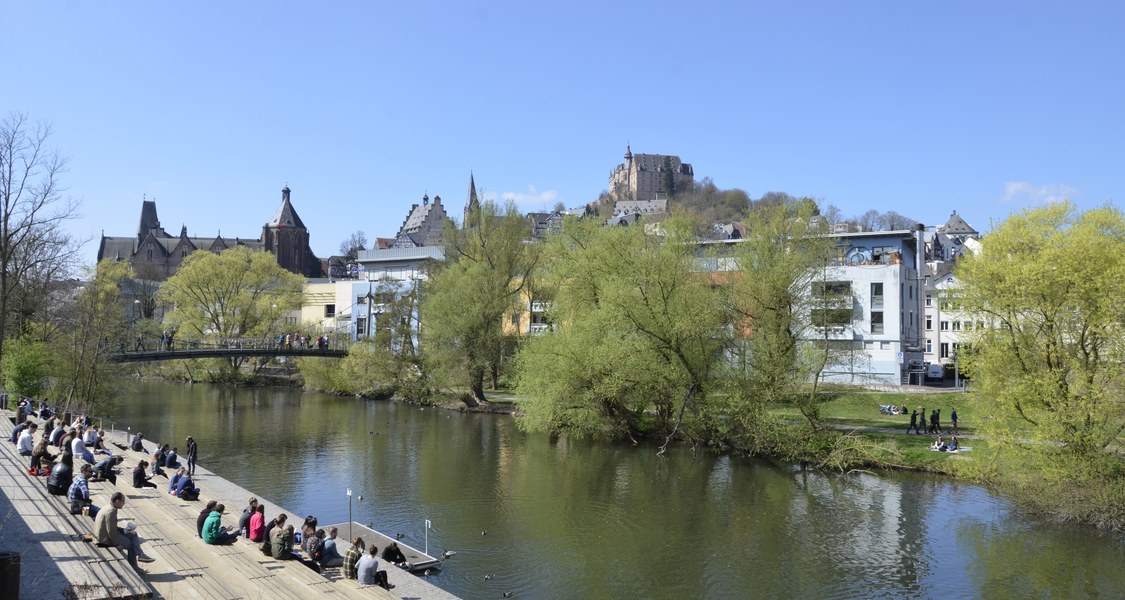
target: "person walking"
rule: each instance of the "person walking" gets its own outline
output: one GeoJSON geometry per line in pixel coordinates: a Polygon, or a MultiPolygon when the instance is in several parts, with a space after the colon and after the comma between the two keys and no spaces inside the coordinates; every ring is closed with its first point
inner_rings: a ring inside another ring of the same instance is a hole
{"type": "Polygon", "coordinates": [[[909,426],[906,433],[909,434],[912,428],[916,434],[920,434],[921,432],[917,422],[918,418],[918,412],[916,409],[911,415],[910,425],[909,426]]]}
{"type": "Polygon", "coordinates": [[[936,409],[930,412],[929,419],[929,425],[927,431],[928,434],[935,434],[937,429],[937,413],[936,409]]]}
{"type": "Polygon", "coordinates": [[[950,415],[952,423],[952,433],[955,435],[959,434],[958,427],[958,416],[957,411],[955,406],[950,415]]]}
{"type": "Polygon", "coordinates": [[[186,451],[186,459],[188,471],[188,474],[194,477],[195,473],[195,468],[198,452],[197,445],[192,436],[187,436],[186,441],[187,446],[186,451]]]}
{"type": "Polygon", "coordinates": [[[934,423],[935,428],[938,433],[945,433],[940,426],[940,409],[937,409],[935,414],[934,423]]]}

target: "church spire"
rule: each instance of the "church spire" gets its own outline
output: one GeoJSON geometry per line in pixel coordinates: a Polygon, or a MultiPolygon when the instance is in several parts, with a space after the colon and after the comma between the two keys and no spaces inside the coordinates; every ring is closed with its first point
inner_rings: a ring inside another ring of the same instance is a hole
{"type": "Polygon", "coordinates": [[[471,221],[475,223],[476,219],[475,215],[479,214],[480,208],[480,204],[475,184],[474,176],[471,170],[470,175],[470,183],[467,201],[465,208],[463,227],[468,227],[471,221]]]}

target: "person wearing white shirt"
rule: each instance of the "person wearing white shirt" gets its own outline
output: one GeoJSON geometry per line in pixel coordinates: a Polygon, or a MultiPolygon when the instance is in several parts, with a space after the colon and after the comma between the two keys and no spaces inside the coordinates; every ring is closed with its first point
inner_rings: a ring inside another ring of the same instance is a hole
{"type": "Polygon", "coordinates": [[[81,457],[88,463],[93,464],[94,461],[92,453],[88,451],[82,435],[80,432],[72,442],[72,452],[75,458],[81,457]]]}
{"type": "Polygon", "coordinates": [[[29,457],[32,455],[33,447],[33,435],[37,429],[38,425],[33,422],[30,426],[22,431],[17,441],[17,447],[19,455],[29,457]]]}

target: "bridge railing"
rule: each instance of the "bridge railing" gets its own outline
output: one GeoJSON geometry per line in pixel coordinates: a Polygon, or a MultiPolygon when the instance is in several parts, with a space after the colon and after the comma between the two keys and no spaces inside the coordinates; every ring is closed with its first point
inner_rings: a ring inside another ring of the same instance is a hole
{"type": "Polygon", "coordinates": [[[228,338],[173,338],[138,337],[129,342],[121,341],[116,351],[123,354],[161,352],[170,352],[200,350],[238,350],[243,349],[266,350],[303,351],[315,352],[321,350],[347,350],[350,345],[350,340],[334,336],[328,336],[323,338],[299,336],[278,337],[278,336],[252,338],[248,337],[228,338]]]}

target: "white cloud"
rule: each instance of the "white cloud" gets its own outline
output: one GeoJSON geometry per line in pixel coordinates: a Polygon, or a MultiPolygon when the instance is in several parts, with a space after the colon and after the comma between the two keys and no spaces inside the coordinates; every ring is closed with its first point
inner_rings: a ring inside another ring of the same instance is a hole
{"type": "Polygon", "coordinates": [[[1002,204],[1010,204],[1041,205],[1073,198],[1079,192],[1076,188],[1063,184],[1051,184],[1037,185],[1024,181],[1016,181],[1004,183],[1004,193],[998,201],[1002,204]]]}
{"type": "Polygon", "coordinates": [[[503,192],[500,198],[504,201],[511,201],[518,205],[529,205],[540,206],[553,204],[558,198],[558,193],[554,190],[545,190],[541,192],[533,185],[529,185],[527,192],[503,192]]]}

